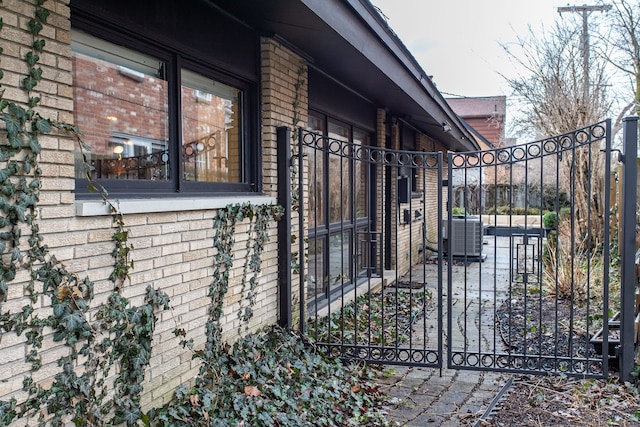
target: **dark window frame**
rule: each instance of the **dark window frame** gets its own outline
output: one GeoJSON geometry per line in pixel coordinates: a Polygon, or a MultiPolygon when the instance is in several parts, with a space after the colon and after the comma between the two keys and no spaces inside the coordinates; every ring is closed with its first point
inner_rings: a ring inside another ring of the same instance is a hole
{"type": "MultiPolygon", "coordinates": [[[[326,271],[319,272],[324,276],[331,269],[329,257],[330,238],[346,233],[348,237],[349,256],[347,280],[333,284],[326,282],[324,278],[318,279],[323,291],[308,298],[307,303],[308,308],[321,307],[337,298],[344,291],[349,291],[360,280],[370,273],[367,269],[353,270],[357,263],[358,250],[357,246],[359,242],[354,241],[360,229],[368,227],[374,216],[372,200],[366,200],[368,215],[359,218],[355,212],[349,212],[349,219],[331,223],[328,205],[328,192],[324,191],[325,196],[322,203],[324,212],[324,223],[312,225],[308,224],[307,232],[310,241],[321,242],[324,249],[322,253],[322,265],[326,271]]],[[[375,131],[325,113],[316,109],[309,109],[309,116],[317,119],[323,124],[321,135],[325,137],[329,135],[329,122],[349,128],[349,144],[353,143],[356,130],[369,135],[371,143],[375,141],[375,131]]],[[[328,169],[329,165],[329,154],[325,153],[322,160],[324,164],[323,168],[324,174],[322,178],[325,189],[329,187],[328,169]]],[[[350,184],[354,186],[353,173],[354,161],[349,161],[350,184]]],[[[351,208],[355,204],[351,203],[351,208]]]]}
{"type": "MultiPolygon", "coordinates": [[[[72,28],[112,43],[156,57],[166,64],[165,76],[168,86],[168,126],[171,178],[166,181],[132,180],[120,179],[96,179],[107,190],[109,195],[126,198],[171,197],[189,196],[204,197],[248,196],[262,192],[261,160],[261,150],[259,102],[259,84],[223,69],[206,60],[203,56],[199,58],[184,52],[176,46],[166,46],[137,34],[129,36],[126,28],[80,13],[72,15],[72,28]],[[206,77],[234,87],[240,90],[242,123],[241,142],[241,163],[243,182],[237,183],[205,182],[191,182],[183,179],[182,154],[181,74],[180,70],[184,68],[200,74],[206,77]]],[[[92,199],[98,196],[93,192],[89,191],[87,179],[83,178],[76,178],[75,193],[77,199],[92,199]]],[[[92,141],[85,141],[90,147],[92,141]]]]}

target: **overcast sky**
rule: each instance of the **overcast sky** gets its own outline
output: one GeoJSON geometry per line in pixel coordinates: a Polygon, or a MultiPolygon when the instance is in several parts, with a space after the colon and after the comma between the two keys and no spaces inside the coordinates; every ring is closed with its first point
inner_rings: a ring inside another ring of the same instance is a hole
{"type": "MultiPolygon", "coordinates": [[[[514,65],[509,62],[499,43],[508,44],[517,40],[517,35],[526,36],[529,24],[535,29],[552,26],[554,19],[559,18],[557,7],[567,5],[566,0],[377,0],[371,0],[388,19],[389,24],[419,62],[427,74],[432,76],[439,90],[446,96],[477,96],[510,95],[510,89],[497,72],[511,76],[515,74],[514,65]]],[[[582,5],[586,1],[580,0],[570,5],[582,5]]]]}

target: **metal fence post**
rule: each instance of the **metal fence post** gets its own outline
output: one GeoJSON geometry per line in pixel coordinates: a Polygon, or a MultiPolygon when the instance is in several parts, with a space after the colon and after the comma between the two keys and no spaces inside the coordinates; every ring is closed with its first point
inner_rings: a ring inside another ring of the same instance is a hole
{"type": "Polygon", "coordinates": [[[291,180],[290,176],[291,155],[290,148],[291,132],[288,127],[278,127],[276,137],[277,146],[278,202],[284,209],[283,216],[278,223],[278,246],[279,250],[278,263],[279,297],[279,325],[288,328],[292,328],[292,275],[291,262],[292,258],[291,243],[292,236],[291,221],[292,214],[291,209],[291,180]]]}
{"type": "Polygon", "coordinates": [[[635,355],[634,325],[635,317],[635,295],[636,285],[635,262],[635,243],[637,188],[637,154],[638,132],[638,116],[625,117],[623,121],[624,137],[624,143],[622,203],[621,221],[622,241],[618,243],[621,251],[621,348],[619,354],[620,375],[622,380],[631,381],[631,374],[634,367],[635,355]]]}

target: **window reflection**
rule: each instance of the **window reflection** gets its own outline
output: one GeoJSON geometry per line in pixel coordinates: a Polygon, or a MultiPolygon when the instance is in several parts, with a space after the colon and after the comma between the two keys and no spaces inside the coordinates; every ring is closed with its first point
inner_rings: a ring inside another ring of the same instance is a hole
{"type": "Polygon", "coordinates": [[[240,90],[202,76],[188,70],[182,70],[182,120],[183,178],[188,181],[209,182],[241,182],[241,162],[240,105],[240,90]]]}
{"type": "MultiPolygon", "coordinates": [[[[144,54],[118,46],[82,33],[73,32],[73,61],[74,122],[84,133],[86,142],[91,146],[91,152],[87,153],[96,178],[140,180],[166,180],[170,179],[168,136],[168,85],[163,75],[164,65],[162,61],[144,54]]],[[[84,177],[84,169],[80,154],[76,154],[76,177],[84,177]]]]}

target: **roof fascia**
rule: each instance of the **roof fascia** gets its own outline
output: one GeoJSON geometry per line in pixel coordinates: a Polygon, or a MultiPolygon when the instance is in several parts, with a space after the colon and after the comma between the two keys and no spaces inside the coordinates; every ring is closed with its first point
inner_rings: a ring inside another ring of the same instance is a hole
{"type": "Polygon", "coordinates": [[[479,148],[474,138],[448,104],[431,80],[396,34],[392,30],[368,0],[300,0],[346,41],[374,64],[419,105],[440,124],[446,121],[451,124],[453,130],[440,135],[443,141],[460,146],[467,150],[475,150],[479,148]]]}

